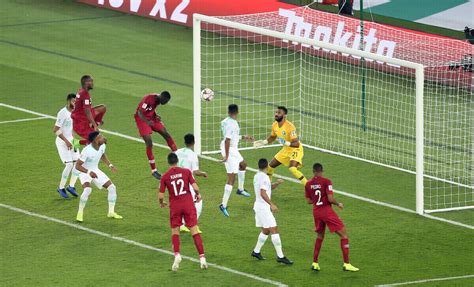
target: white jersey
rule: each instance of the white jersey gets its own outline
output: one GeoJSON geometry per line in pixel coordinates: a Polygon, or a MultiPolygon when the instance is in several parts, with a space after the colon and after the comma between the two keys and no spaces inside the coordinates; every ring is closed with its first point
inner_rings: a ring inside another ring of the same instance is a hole
{"type": "Polygon", "coordinates": [[[254,177],[254,190],[256,199],[255,202],[254,206],[254,210],[265,209],[270,209],[270,205],[262,198],[260,193],[262,189],[266,191],[266,193],[271,200],[271,195],[272,191],[271,182],[269,176],[265,173],[260,171],[259,170],[254,177]]]}
{"type": "Polygon", "coordinates": [[[199,166],[198,157],[197,155],[192,149],[188,148],[182,148],[176,151],[176,155],[177,155],[179,160],[178,165],[180,167],[188,169],[192,172],[199,170],[199,166]]]}
{"type": "Polygon", "coordinates": [[[230,148],[235,149],[239,148],[238,147],[239,142],[240,138],[240,128],[238,122],[234,119],[230,117],[225,118],[221,123],[221,128],[223,135],[223,140],[221,144],[221,149],[224,145],[224,141],[227,139],[230,139],[230,148]]]}
{"type": "Polygon", "coordinates": [[[73,128],[72,124],[73,124],[71,116],[71,112],[68,111],[67,107],[64,107],[58,112],[56,121],[55,126],[59,127],[64,137],[70,141],[71,141],[73,137],[73,133],[72,132],[73,128]]]}
{"type": "Polygon", "coordinates": [[[104,144],[101,145],[98,150],[95,149],[92,144],[88,144],[82,151],[80,157],[80,161],[84,162],[82,166],[87,169],[90,170],[99,170],[98,166],[102,156],[105,153],[106,145],[104,144]]]}

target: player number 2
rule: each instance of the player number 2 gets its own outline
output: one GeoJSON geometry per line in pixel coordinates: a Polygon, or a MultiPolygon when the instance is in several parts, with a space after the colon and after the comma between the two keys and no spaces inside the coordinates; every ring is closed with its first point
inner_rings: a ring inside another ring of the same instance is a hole
{"type": "Polygon", "coordinates": [[[183,179],[179,179],[175,181],[172,181],[171,183],[173,186],[175,196],[177,196],[181,195],[186,194],[186,191],[184,189],[184,181],[183,179]],[[179,187],[179,193],[178,190],[178,185],[179,187]]]}
{"type": "Polygon", "coordinates": [[[318,196],[318,200],[316,204],[318,206],[322,205],[324,203],[322,202],[321,201],[321,190],[317,189],[315,191],[315,195],[318,196]]]}

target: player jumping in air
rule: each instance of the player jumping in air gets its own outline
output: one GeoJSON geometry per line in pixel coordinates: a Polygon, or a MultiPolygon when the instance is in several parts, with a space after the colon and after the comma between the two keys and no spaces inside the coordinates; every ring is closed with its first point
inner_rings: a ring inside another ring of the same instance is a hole
{"type": "Polygon", "coordinates": [[[77,180],[77,177],[73,171],[74,164],[79,157],[79,150],[73,147],[73,140],[71,112],[74,108],[76,94],[67,94],[67,104],[58,112],[56,122],[53,128],[53,131],[56,135],[56,146],[61,160],[65,165],[57,192],[64,198],[68,198],[67,191],[76,198],[78,195],[74,186],[77,180]],[[69,184],[67,188],[65,188],[66,182],[69,176],[71,175],[69,184]]]}
{"type": "Polygon", "coordinates": [[[254,190],[256,199],[254,205],[256,227],[261,227],[261,232],[258,238],[257,243],[251,255],[259,260],[265,260],[260,251],[271,232],[271,239],[277,254],[277,262],[289,265],[293,264],[293,262],[284,256],[280,237],[278,231],[277,224],[273,213],[277,212],[278,208],[271,200],[272,191],[284,181],[282,179],[278,179],[275,183],[272,184],[268,175],[267,174],[268,162],[265,158],[258,161],[258,166],[259,170],[254,177],[254,190]]]}
{"type": "Polygon", "coordinates": [[[75,108],[72,112],[71,117],[73,120],[73,128],[76,133],[83,139],[78,142],[82,145],[85,145],[89,143],[87,139],[90,133],[94,131],[99,131],[98,127],[103,124],[103,118],[106,112],[106,106],[102,104],[94,107],[92,107],[92,100],[89,93],[94,87],[93,78],[88,75],[84,75],[81,79],[81,85],[82,87],[79,91],[76,96],[75,108]]]}
{"type": "Polygon", "coordinates": [[[194,179],[190,170],[185,168],[178,167],[178,156],[174,153],[170,153],[168,156],[169,169],[163,176],[160,181],[159,198],[160,207],[163,208],[168,204],[164,201],[164,193],[167,188],[169,194],[170,214],[170,222],[172,237],[172,243],[175,256],[174,262],[172,266],[172,271],[177,271],[180,263],[182,259],[180,255],[180,241],[179,234],[183,219],[186,223],[186,225],[191,231],[197,251],[199,253],[201,269],[207,269],[207,264],[204,253],[204,249],[202,240],[197,228],[198,221],[194,201],[200,202],[201,198],[199,188],[194,179]],[[195,198],[193,198],[190,189],[191,185],[195,193],[195,198]]]}
{"type": "Polygon", "coordinates": [[[314,177],[305,184],[305,195],[308,203],[313,205],[313,214],[315,225],[315,230],[318,235],[315,244],[313,261],[311,269],[315,271],[319,271],[320,267],[318,263],[318,258],[324,237],[326,226],[328,227],[331,233],[335,232],[341,237],[340,244],[344,260],[343,269],[345,271],[349,271],[356,272],[360,270],[349,263],[349,242],[346,230],[344,225],[337,214],[336,214],[330,205],[335,205],[342,210],[344,206],[342,203],[336,201],[333,194],[332,183],[329,179],[323,177],[323,166],[316,162],[313,166],[314,177]]]}
{"type": "Polygon", "coordinates": [[[88,141],[91,143],[85,147],[82,151],[79,159],[76,163],[76,169],[81,172],[79,178],[84,190],[80,198],[79,208],[77,214],[76,220],[79,222],[83,222],[83,212],[89,196],[92,192],[91,183],[94,183],[99,189],[106,188],[108,191],[108,213],[107,217],[117,219],[122,219],[122,216],[118,215],[114,210],[117,198],[116,187],[104,172],[101,171],[98,166],[101,159],[113,172],[117,172],[117,170],[111,163],[105,153],[106,145],[106,138],[101,135],[97,130],[89,134],[88,141]]]}
{"type": "Polygon", "coordinates": [[[157,132],[166,140],[167,144],[173,152],[177,150],[176,144],[171,136],[167,131],[159,115],[155,111],[158,105],[164,105],[168,103],[171,97],[170,92],[164,91],[159,94],[148,94],[142,99],[137,108],[134,117],[140,135],[144,139],[146,146],[146,152],[152,172],[152,176],[159,180],[161,178],[161,174],[157,171],[153,151],[152,152],[153,144],[151,135],[153,131],[157,132]]]}
{"type": "Polygon", "coordinates": [[[270,163],[267,171],[271,180],[275,168],[282,164],[287,167],[294,177],[298,179],[304,185],[306,184],[307,180],[303,173],[298,169],[302,167],[302,161],[304,153],[302,144],[297,135],[295,126],[286,119],[288,111],[286,107],[282,106],[278,106],[275,112],[275,121],[272,126],[271,135],[265,140],[259,140],[254,142],[254,147],[260,147],[273,142],[276,138],[283,147],[274,157],[270,163]]]}
{"type": "Polygon", "coordinates": [[[223,138],[220,147],[227,174],[227,181],[224,190],[222,202],[219,208],[226,217],[230,216],[227,207],[228,201],[232,192],[233,186],[235,182],[235,175],[238,174],[238,185],[237,194],[247,197],[251,195],[244,189],[245,175],[247,164],[238,150],[239,139],[250,141],[255,139],[251,136],[246,135],[240,136],[240,129],[237,118],[239,112],[237,104],[232,104],[228,106],[228,117],[221,122],[221,127],[223,134],[223,138]]]}
{"type": "MultiPolygon", "coordinates": [[[[177,166],[188,169],[192,172],[193,176],[201,176],[207,179],[208,175],[206,172],[199,170],[199,163],[197,154],[193,150],[195,142],[194,134],[186,134],[184,137],[185,147],[176,151],[179,161],[177,166]]],[[[202,198],[199,202],[195,201],[194,206],[195,204],[197,215],[198,220],[202,212],[203,202],[202,198]]],[[[185,225],[184,219],[182,224],[179,231],[187,232],[191,232],[185,225]]],[[[193,198],[196,198],[195,193],[191,185],[190,190],[193,198]]],[[[198,233],[202,233],[199,227],[200,226],[196,226],[198,233]]]]}

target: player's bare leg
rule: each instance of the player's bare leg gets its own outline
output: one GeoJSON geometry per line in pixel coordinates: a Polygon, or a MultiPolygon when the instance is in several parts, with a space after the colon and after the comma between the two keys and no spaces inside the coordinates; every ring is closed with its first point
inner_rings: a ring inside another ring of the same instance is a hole
{"type": "Polygon", "coordinates": [[[95,116],[94,120],[98,126],[102,126],[104,122],[103,119],[104,116],[107,110],[106,105],[103,104],[93,107],[94,112],[95,116]]]}
{"type": "Polygon", "coordinates": [[[242,195],[246,197],[250,197],[250,193],[249,193],[244,189],[245,175],[247,164],[245,160],[243,160],[243,161],[239,163],[238,180],[238,186],[237,193],[238,195],[242,195]]]}
{"type": "Polygon", "coordinates": [[[82,185],[83,187],[83,193],[81,194],[78,212],[77,213],[76,220],[79,222],[83,222],[83,212],[87,202],[89,196],[92,191],[91,187],[90,182],[86,182],[82,185]]]}
{"type": "Polygon", "coordinates": [[[182,260],[180,253],[180,244],[179,231],[179,227],[177,227],[171,229],[172,237],[172,241],[173,249],[175,257],[172,267],[172,271],[176,271],[179,269],[179,265],[182,260]]]}
{"type": "Polygon", "coordinates": [[[118,219],[122,219],[123,217],[117,214],[114,210],[117,196],[116,190],[116,186],[109,180],[103,186],[104,188],[108,190],[108,213],[107,217],[109,218],[118,219]]]}
{"type": "Polygon", "coordinates": [[[152,140],[151,135],[144,135],[142,137],[145,143],[146,147],[146,152],[150,167],[152,171],[152,176],[159,180],[161,179],[161,174],[157,171],[156,167],[155,160],[153,152],[153,144],[152,140]]]}
{"type": "Polygon", "coordinates": [[[222,202],[219,208],[224,215],[224,216],[229,217],[230,215],[228,212],[227,207],[228,201],[232,192],[233,186],[235,182],[235,173],[228,173],[227,176],[227,180],[226,184],[224,188],[224,192],[222,202]]]}
{"type": "Polygon", "coordinates": [[[277,254],[277,257],[276,262],[288,265],[292,265],[294,261],[289,260],[286,256],[284,256],[282,249],[282,245],[280,237],[278,230],[279,229],[275,226],[276,227],[270,227],[269,230],[271,234],[271,239],[277,254]]]}
{"type": "Polygon", "coordinates": [[[204,249],[202,239],[198,229],[198,227],[197,225],[190,227],[191,234],[193,237],[194,242],[199,255],[200,261],[200,265],[201,269],[207,269],[208,267],[204,253],[204,249]]]}
{"type": "Polygon", "coordinates": [[[306,185],[307,181],[306,177],[303,174],[299,169],[300,165],[301,164],[296,161],[292,160],[290,160],[289,166],[289,170],[293,175],[296,179],[297,179],[304,185],[306,185]]]}
{"type": "Polygon", "coordinates": [[[269,176],[270,180],[271,181],[272,181],[272,177],[274,172],[274,169],[281,165],[281,163],[275,158],[273,158],[269,164],[267,168],[267,175],[269,176]]]}
{"type": "Polygon", "coordinates": [[[317,234],[317,238],[315,244],[314,250],[313,261],[311,268],[314,271],[320,271],[320,267],[318,263],[318,259],[320,251],[325,235],[325,228],[322,232],[318,232],[317,234]]]}
{"type": "Polygon", "coordinates": [[[343,271],[347,271],[356,272],[360,270],[349,263],[349,242],[347,233],[345,228],[343,226],[343,228],[335,232],[340,236],[341,240],[340,241],[340,246],[342,251],[344,262],[343,267],[343,271]]]}
{"type": "Polygon", "coordinates": [[[163,128],[157,131],[163,138],[164,138],[172,152],[175,152],[177,149],[176,143],[175,142],[171,135],[167,132],[166,128],[163,128]]]}

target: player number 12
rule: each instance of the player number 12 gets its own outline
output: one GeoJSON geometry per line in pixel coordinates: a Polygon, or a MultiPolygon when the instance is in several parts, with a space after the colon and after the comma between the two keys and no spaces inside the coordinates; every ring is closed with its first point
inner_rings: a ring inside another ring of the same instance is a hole
{"type": "Polygon", "coordinates": [[[172,181],[171,183],[173,186],[175,196],[177,196],[181,195],[186,194],[186,191],[184,189],[184,181],[183,179],[179,179],[175,181],[172,181]],[[179,184],[179,193],[177,187],[179,184]]]}

